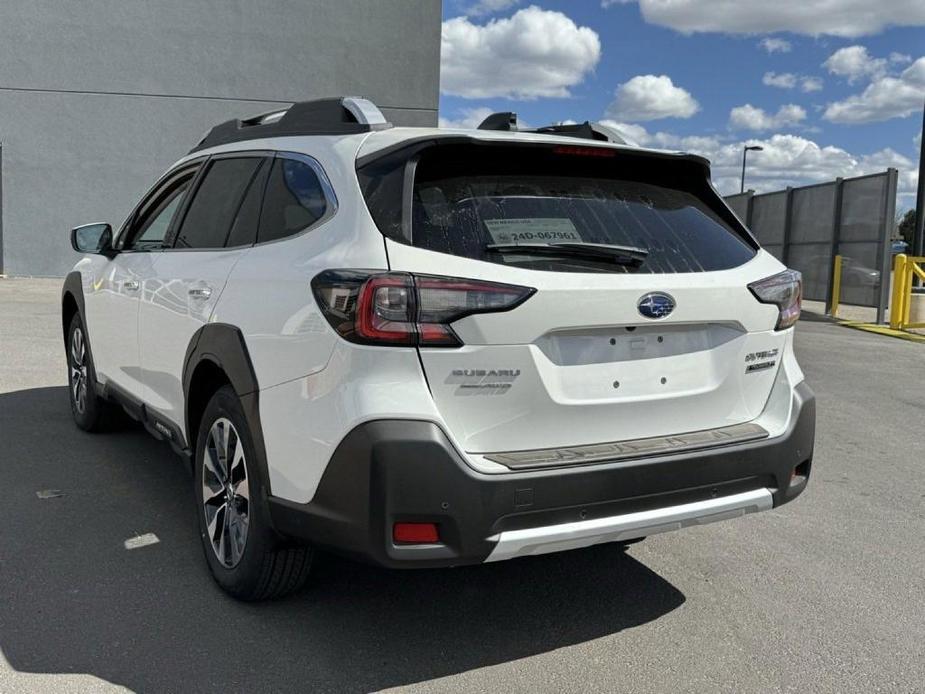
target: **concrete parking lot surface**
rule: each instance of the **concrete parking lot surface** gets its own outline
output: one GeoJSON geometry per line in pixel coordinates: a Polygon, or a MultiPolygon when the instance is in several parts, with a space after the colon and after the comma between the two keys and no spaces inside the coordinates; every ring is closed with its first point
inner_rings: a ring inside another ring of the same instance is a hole
{"type": "Polygon", "coordinates": [[[853,331],[829,323],[802,321],[797,332],[798,357],[818,398],[818,428],[813,476],[808,491],[792,505],[743,519],[654,537],[624,552],[609,546],[483,566],[433,571],[385,571],[325,556],[308,590],[287,601],[242,605],[224,596],[211,582],[197,537],[190,478],[168,447],[135,428],[104,435],[83,434],[70,423],[58,305],[60,280],[0,280],[0,686],[0,692],[133,690],[140,691],[438,691],[631,692],[925,691],[925,346],[853,331]],[[160,543],[126,551],[123,541],[142,533],[156,533],[160,543]],[[39,499],[37,491],[59,489],[63,497],[39,499]]]}

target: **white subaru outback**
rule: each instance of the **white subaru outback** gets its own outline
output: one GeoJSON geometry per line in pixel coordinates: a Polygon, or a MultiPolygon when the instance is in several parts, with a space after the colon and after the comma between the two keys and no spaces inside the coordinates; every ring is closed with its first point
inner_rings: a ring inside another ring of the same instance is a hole
{"type": "Polygon", "coordinates": [[[191,462],[204,553],[218,585],[240,599],[282,596],[305,583],[314,548],[324,548],[390,567],[435,567],[500,560],[611,542],[621,546],[655,533],[726,519],[783,505],[806,489],[814,445],[814,398],[793,355],[793,332],[800,310],[801,278],[760,247],[711,186],[708,162],[697,156],[630,147],[615,133],[593,123],[518,131],[513,114],[494,114],[475,131],[391,127],[372,103],[359,98],[337,98],[296,104],[287,110],[220,124],[158,181],[115,234],[107,223],[74,228],[71,245],[84,255],[64,282],[62,309],[74,420],[85,431],[102,429],[112,407],[121,407],[191,462]]]}

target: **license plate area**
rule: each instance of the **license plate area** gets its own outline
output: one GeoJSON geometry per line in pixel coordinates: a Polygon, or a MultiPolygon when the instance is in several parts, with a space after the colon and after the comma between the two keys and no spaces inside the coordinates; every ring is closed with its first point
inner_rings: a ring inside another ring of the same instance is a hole
{"type": "Polygon", "coordinates": [[[561,366],[573,366],[622,362],[664,358],[713,350],[743,335],[745,330],[734,324],[710,323],[693,325],[681,324],[652,324],[552,331],[540,337],[535,344],[554,365],[561,366]]]}

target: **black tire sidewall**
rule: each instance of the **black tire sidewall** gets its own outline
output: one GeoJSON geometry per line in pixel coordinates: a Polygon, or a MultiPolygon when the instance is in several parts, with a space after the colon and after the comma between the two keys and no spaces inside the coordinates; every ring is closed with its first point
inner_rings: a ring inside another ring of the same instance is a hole
{"type": "Polygon", "coordinates": [[[95,391],[96,375],[91,353],[87,332],[80,313],[74,313],[68,328],[65,348],[67,366],[68,394],[72,415],[77,426],[86,431],[95,431],[99,426],[102,413],[103,403],[95,391]],[[73,390],[71,345],[74,332],[78,327],[82,331],[85,348],[85,356],[87,368],[87,389],[84,412],[78,412],[73,390]]]}
{"type": "Polygon", "coordinates": [[[194,493],[200,538],[209,567],[216,582],[225,590],[236,597],[247,599],[258,587],[263,573],[265,556],[274,550],[277,539],[271,528],[264,485],[258,465],[254,441],[238,397],[230,386],[221,387],[213,396],[204,411],[197,437],[194,461],[194,493]],[[208,535],[203,507],[203,459],[207,437],[212,424],[222,416],[232,422],[244,447],[245,461],[250,496],[248,524],[248,535],[243,554],[238,564],[231,568],[224,566],[217,558],[208,535]]]}

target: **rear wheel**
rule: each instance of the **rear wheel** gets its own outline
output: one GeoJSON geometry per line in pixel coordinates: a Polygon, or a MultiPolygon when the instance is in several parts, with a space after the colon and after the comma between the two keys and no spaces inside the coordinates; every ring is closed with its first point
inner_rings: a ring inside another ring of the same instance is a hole
{"type": "Polygon", "coordinates": [[[107,416],[110,406],[105,400],[97,395],[95,386],[96,378],[84,325],[79,313],[75,313],[70,321],[67,337],[67,354],[69,385],[69,399],[73,417],[77,426],[86,431],[99,431],[104,428],[104,420],[107,416]]]}
{"type": "Polygon", "coordinates": [[[215,393],[206,408],[200,426],[196,449],[195,486],[200,532],[206,558],[215,581],[229,594],[241,600],[261,600],[281,597],[301,588],[308,578],[312,557],[311,548],[285,542],[272,530],[263,484],[257,467],[253,440],[238,398],[230,386],[224,386],[215,393]]]}

